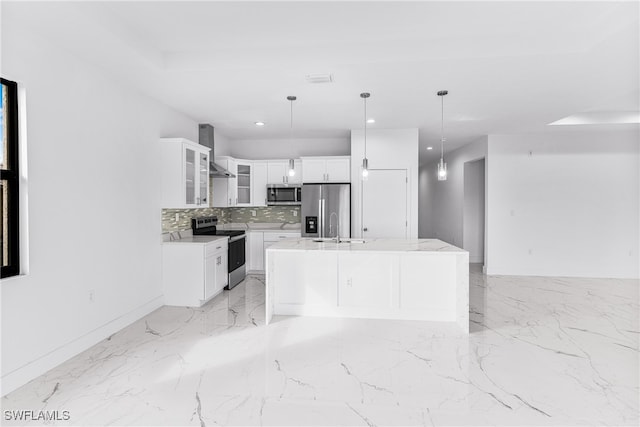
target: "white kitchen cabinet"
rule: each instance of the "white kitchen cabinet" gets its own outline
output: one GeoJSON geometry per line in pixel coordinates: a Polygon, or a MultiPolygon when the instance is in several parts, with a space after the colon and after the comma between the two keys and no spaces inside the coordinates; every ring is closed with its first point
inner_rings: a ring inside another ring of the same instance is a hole
{"type": "Polygon", "coordinates": [[[251,272],[259,272],[264,271],[264,257],[263,253],[264,249],[263,244],[263,231],[247,231],[247,270],[251,272]]]}
{"type": "Polygon", "coordinates": [[[253,163],[252,179],[253,181],[252,189],[253,193],[252,200],[252,206],[267,206],[267,192],[266,188],[268,183],[268,163],[266,162],[257,161],[253,163]]]}
{"type": "Polygon", "coordinates": [[[212,180],[213,184],[213,207],[233,207],[237,205],[237,160],[230,157],[216,157],[214,161],[218,164],[223,167],[236,176],[236,178],[215,178],[212,180]]]}
{"type": "Polygon", "coordinates": [[[262,268],[259,270],[264,270],[264,264],[265,254],[266,248],[280,241],[291,238],[301,238],[301,232],[281,231],[275,230],[273,231],[263,231],[263,247],[260,253],[259,261],[257,261],[262,268]]]}
{"type": "Polygon", "coordinates": [[[245,160],[236,160],[236,206],[253,206],[253,182],[252,178],[253,170],[253,163],[245,160]]]}
{"type": "Polygon", "coordinates": [[[228,238],[224,237],[207,243],[165,242],[162,247],[162,282],[165,305],[199,307],[221,292],[228,283],[228,266],[227,262],[228,244],[228,238]]]}
{"type": "Polygon", "coordinates": [[[298,159],[294,159],[294,164],[295,176],[288,176],[288,160],[277,160],[267,162],[268,168],[268,184],[298,184],[302,182],[302,162],[298,159]]]}
{"type": "Polygon", "coordinates": [[[161,138],[160,142],[162,173],[161,188],[162,208],[186,208],[209,207],[208,197],[209,193],[209,148],[183,138],[161,138]]]}
{"type": "Polygon", "coordinates": [[[301,159],[302,165],[302,182],[307,183],[336,182],[346,183],[350,181],[350,156],[332,156],[330,157],[304,157],[301,159]]]}

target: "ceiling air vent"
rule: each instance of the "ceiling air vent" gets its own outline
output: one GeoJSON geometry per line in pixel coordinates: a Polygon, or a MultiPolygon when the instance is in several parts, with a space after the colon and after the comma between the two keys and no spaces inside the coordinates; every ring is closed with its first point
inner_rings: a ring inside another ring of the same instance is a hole
{"type": "Polygon", "coordinates": [[[305,77],[308,83],[329,83],[333,82],[333,75],[331,74],[309,74],[311,75],[306,75],[305,77]]]}

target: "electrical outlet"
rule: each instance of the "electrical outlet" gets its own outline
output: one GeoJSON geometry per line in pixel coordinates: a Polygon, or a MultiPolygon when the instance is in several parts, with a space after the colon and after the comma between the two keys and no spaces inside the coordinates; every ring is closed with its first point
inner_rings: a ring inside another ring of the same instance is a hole
{"type": "Polygon", "coordinates": [[[298,212],[296,211],[298,210],[292,210],[292,213],[294,217],[297,217],[298,212]]]}
{"type": "Polygon", "coordinates": [[[175,220],[177,223],[180,219],[179,213],[175,213],[175,220]]]}
{"type": "Polygon", "coordinates": [[[256,211],[254,210],[250,210],[252,218],[253,217],[257,216],[256,215],[256,211]]]}
{"type": "Polygon", "coordinates": [[[95,292],[92,288],[92,290],[89,290],[89,294],[88,296],[90,303],[93,303],[95,300],[95,292]]]}

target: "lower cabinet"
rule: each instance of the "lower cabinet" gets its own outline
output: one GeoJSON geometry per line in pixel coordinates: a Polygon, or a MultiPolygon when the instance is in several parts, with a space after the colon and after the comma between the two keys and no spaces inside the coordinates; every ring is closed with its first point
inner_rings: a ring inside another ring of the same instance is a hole
{"type": "Polygon", "coordinates": [[[171,242],[163,244],[162,251],[162,281],[165,304],[173,306],[201,306],[213,297],[221,292],[228,283],[228,266],[227,262],[228,244],[228,238],[222,238],[205,244],[201,243],[181,243],[171,242]]]}
{"type": "Polygon", "coordinates": [[[265,252],[266,248],[282,240],[301,237],[301,233],[297,232],[273,230],[268,231],[247,231],[248,238],[247,239],[248,253],[247,269],[251,272],[264,272],[265,268],[265,252]]]}
{"type": "Polygon", "coordinates": [[[247,231],[247,270],[250,272],[260,272],[264,271],[263,238],[263,231],[247,231]]]}

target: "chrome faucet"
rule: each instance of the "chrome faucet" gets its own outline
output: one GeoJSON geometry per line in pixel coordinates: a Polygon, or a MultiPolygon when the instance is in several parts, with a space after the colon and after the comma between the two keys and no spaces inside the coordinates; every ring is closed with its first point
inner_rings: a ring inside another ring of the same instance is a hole
{"type": "Polygon", "coordinates": [[[336,238],[336,243],[340,243],[339,228],[339,218],[336,212],[332,212],[330,215],[330,232],[331,234],[332,227],[332,223],[333,215],[337,216],[336,217],[336,235],[335,240],[336,238]]]}

